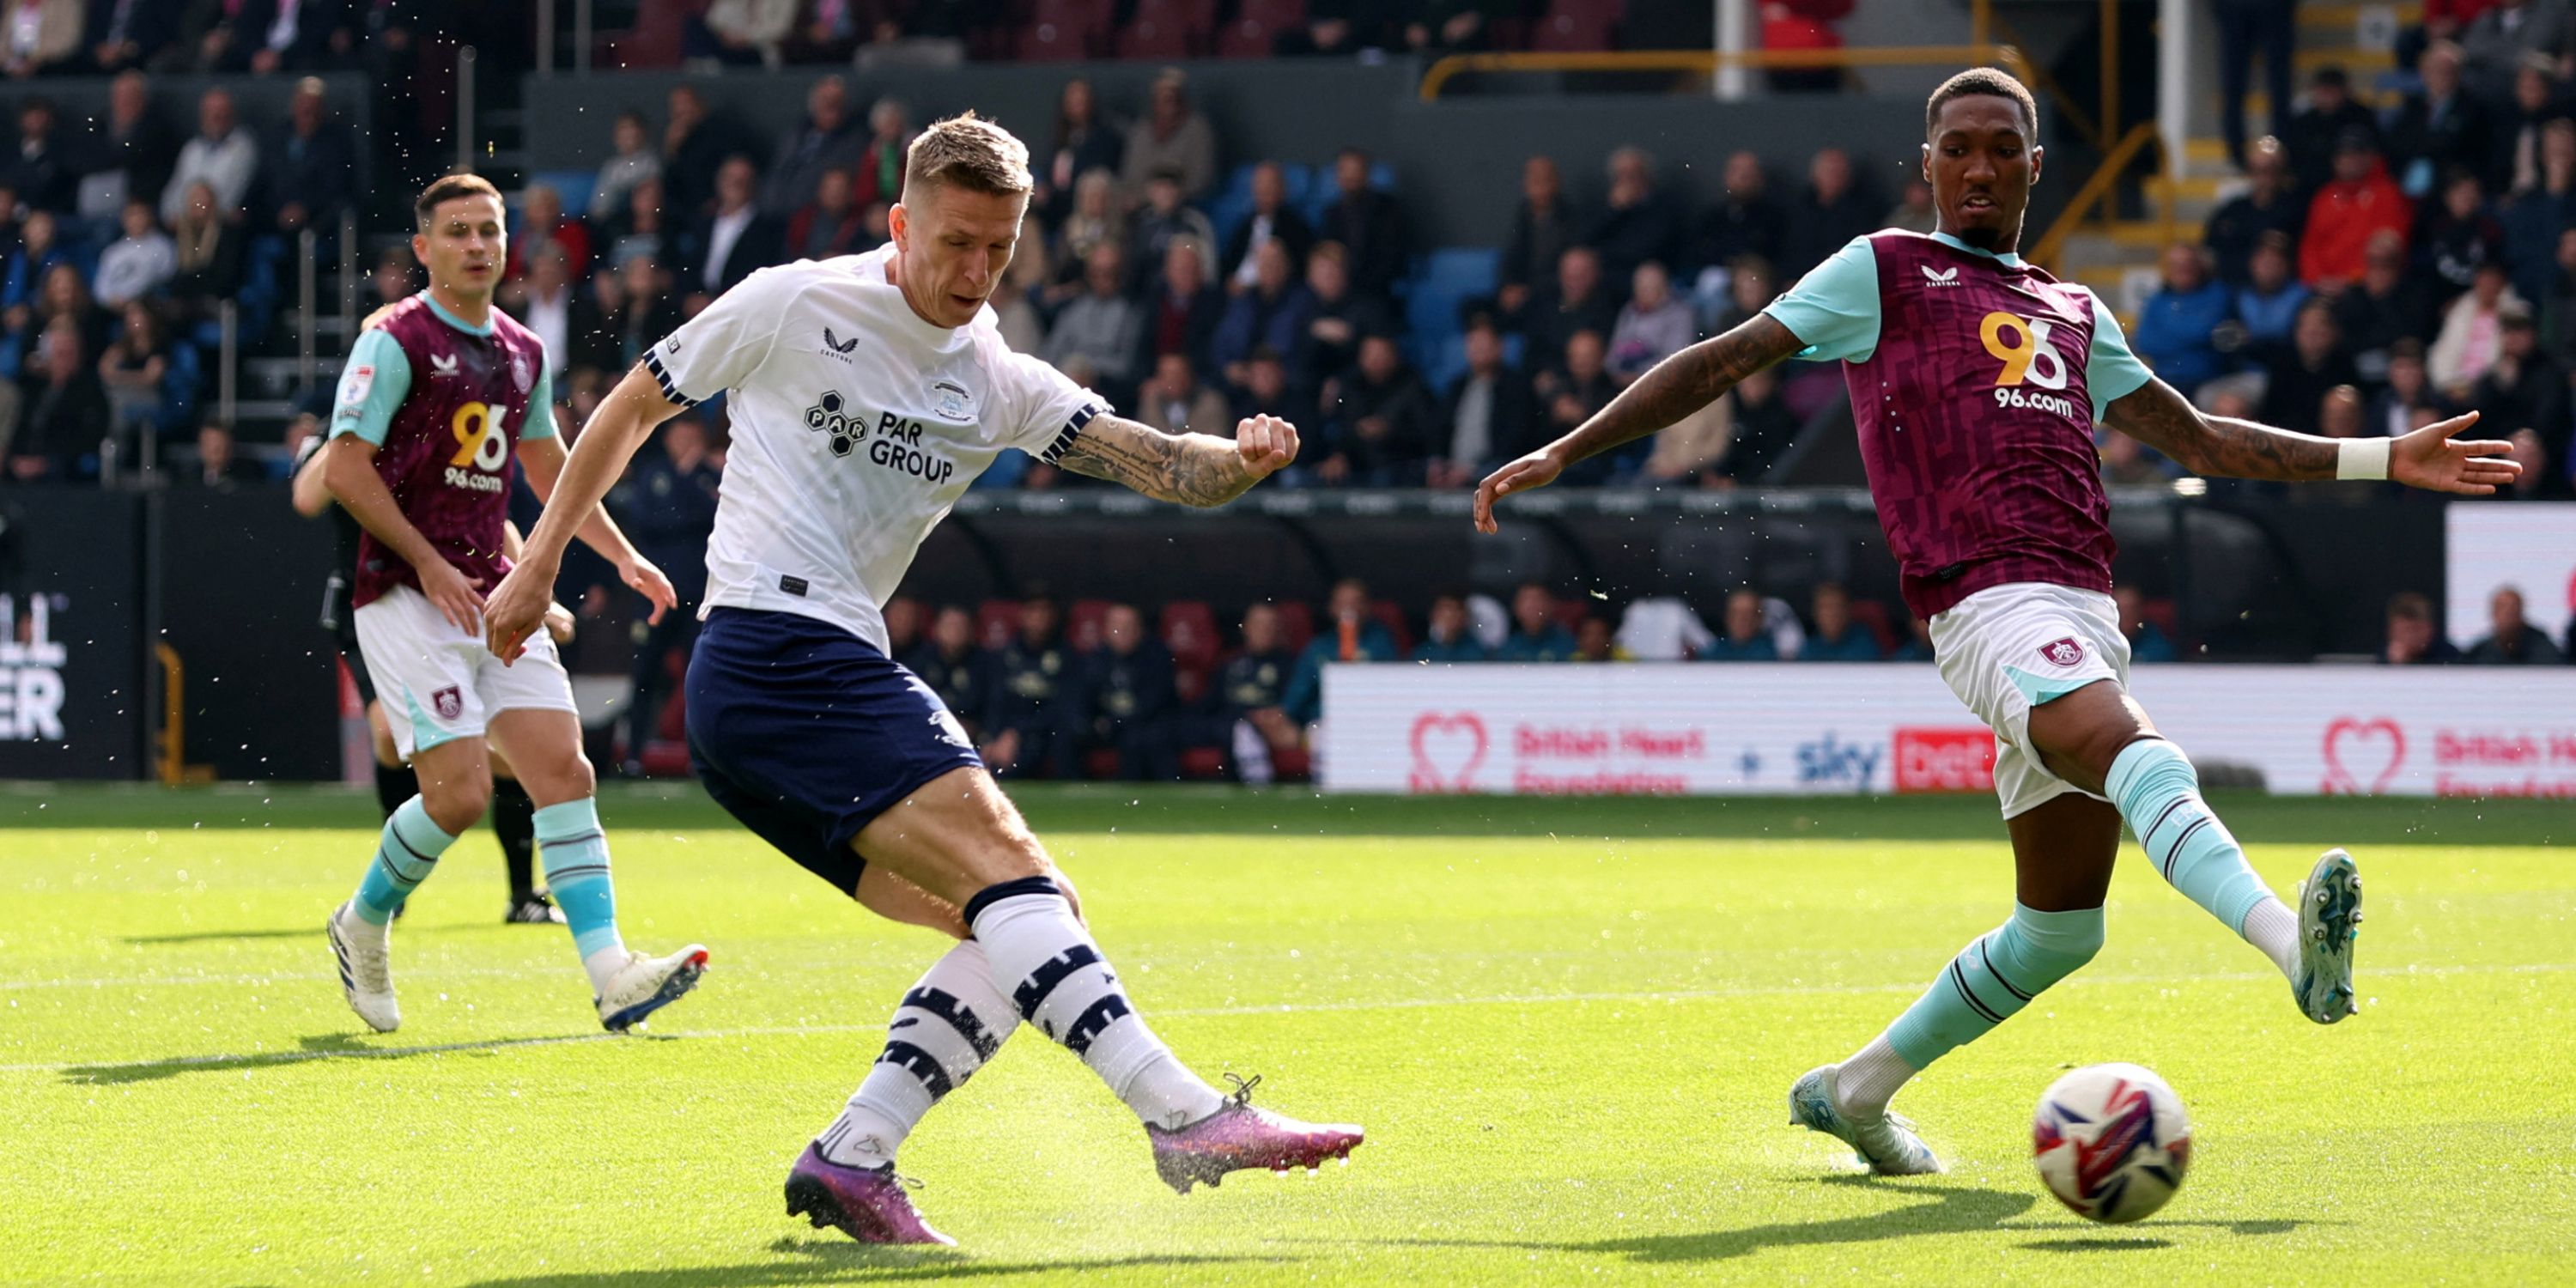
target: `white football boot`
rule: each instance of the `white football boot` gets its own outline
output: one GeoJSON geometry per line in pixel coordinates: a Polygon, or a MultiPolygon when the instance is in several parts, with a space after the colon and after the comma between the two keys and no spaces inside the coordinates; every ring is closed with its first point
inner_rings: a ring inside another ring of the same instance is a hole
{"type": "Polygon", "coordinates": [[[1793,1085],[1789,1093],[1790,1124],[1833,1136],[1852,1146],[1858,1158],[1876,1174],[1892,1176],[1940,1173],[1945,1170],[1938,1158],[1918,1136],[1909,1120],[1890,1111],[1867,1123],[1851,1119],[1838,1109],[1836,1087],[1840,1065],[1828,1064],[1805,1073],[1793,1085]]]}
{"type": "Polygon", "coordinates": [[[370,925],[352,916],[345,903],[326,920],[326,932],[335,957],[344,995],[350,1008],[377,1033],[390,1033],[398,1028],[402,1018],[390,978],[389,955],[389,928],[370,925]]]}
{"type": "Polygon", "coordinates": [[[692,944],[668,956],[653,958],[628,950],[628,963],[615,974],[610,985],[594,999],[604,1027],[613,1032],[625,1032],[657,1010],[681,998],[698,984],[710,956],[705,946],[692,944]]]}

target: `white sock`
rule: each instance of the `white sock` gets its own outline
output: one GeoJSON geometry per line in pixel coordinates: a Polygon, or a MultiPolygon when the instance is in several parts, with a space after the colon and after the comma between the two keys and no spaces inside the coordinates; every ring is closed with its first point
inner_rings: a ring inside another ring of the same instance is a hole
{"type": "Polygon", "coordinates": [[[595,994],[604,996],[618,973],[625,969],[633,958],[621,942],[613,942],[610,947],[602,948],[583,957],[582,964],[590,980],[595,994]]]}
{"type": "Polygon", "coordinates": [[[1052,880],[1037,876],[995,886],[971,899],[966,910],[974,935],[988,953],[994,985],[1009,995],[1023,1018],[1079,1056],[1144,1123],[1169,1130],[1214,1114],[1225,1103],[1221,1094],[1190,1072],[1155,1035],[1118,987],[1116,977],[1052,880]]]}
{"type": "Polygon", "coordinates": [[[1865,1122],[1883,1116],[1894,1094],[1918,1072],[1898,1055],[1882,1033],[1841,1064],[1836,1075],[1837,1109],[1847,1117],[1865,1122]]]}
{"type": "Polygon", "coordinates": [[[2270,957],[2285,976],[2294,978],[2300,955],[2297,915],[2275,896],[2268,895],[2248,913],[2240,931],[2246,940],[2270,957]]]}
{"type": "Polygon", "coordinates": [[[816,1146],[827,1160],[856,1168],[890,1165],[899,1146],[936,1102],[962,1084],[989,1059],[1019,1023],[1019,1015],[995,986],[983,945],[971,940],[960,943],[936,961],[899,1005],[890,1022],[886,1046],[839,1117],[816,1138],[816,1146]]]}
{"type": "Polygon", "coordinates": [[[366,940],[378,945],[389,943],[390,921],[384,924],[376,924],[357,914],[351,905],[343,904],[332,916],[343,938],[366,940]]]}

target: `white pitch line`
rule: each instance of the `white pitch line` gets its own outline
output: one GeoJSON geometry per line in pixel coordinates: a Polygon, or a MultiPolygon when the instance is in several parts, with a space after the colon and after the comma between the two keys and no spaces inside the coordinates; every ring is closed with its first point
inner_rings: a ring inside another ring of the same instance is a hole
{"type": "MultiPolygon", "coordinates": [[[[1680,1002],[1792,996],[1850,996],[1920,992],[1920,982],[1870,985],[1767,986],[1696,990],[1562,993],[1449,998],[1422,998],[1155,1009],[1157,1017],[1201,1018],[1336,1013],[1480,1006],[1545,1005],[1609,1002],[1680,1002]]],[[[103,1073],[155,1067],[247,1063],[266,1066],[350,1058],[379,1058],[523,1046],[558,1045],[612,1040],[619,1035],[601,1033],[500,1039],[412,1047],[201,1055],[116,1063],[58,1062],[0,1064],[0,1073],[103,1073]]],[[[715,1030],[666,1030],[645,1035],[666,1040],[726,1040],[750,1037],[825,1036],[882,1032],[882,1022],[837,1025],[753,1026],[715,1030]]],[[[2405,966],[2367,974],[2357,981],[2364,986],[2432,977],[2576,972],[2576,963],[2533,964],[2405,966]]],[[[2272,971],[2179,975],[2075,977],[2060,983],[2059,988],[2277,981],[2272,971]]]]}

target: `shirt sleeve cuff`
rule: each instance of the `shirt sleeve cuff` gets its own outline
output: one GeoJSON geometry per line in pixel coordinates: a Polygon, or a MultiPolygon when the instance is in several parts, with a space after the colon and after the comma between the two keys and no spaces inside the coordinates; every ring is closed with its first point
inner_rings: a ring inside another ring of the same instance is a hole
{"type": "Polygon", "coordinates": [[[684,394],[655,351],[648,350],[643,360],[648,371],[653,376],[666,400],[684,409],[696,406],[701,400],[684,394]]]}
{"type": "Polygon", "coordinates": [[[1096,404],[1082,407],[1076,411],[1053,441],[1038,457],[1041,462],[1050,465],[1056,464],[1065,452],[1070,449],[1084,427],[1104,409],[1096,404]]]}

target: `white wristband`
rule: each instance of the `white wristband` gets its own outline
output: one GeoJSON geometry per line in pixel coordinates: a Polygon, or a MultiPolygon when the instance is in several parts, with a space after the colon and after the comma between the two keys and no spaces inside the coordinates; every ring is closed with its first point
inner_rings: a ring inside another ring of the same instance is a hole
{"type": "Polygon", "coordinates": [[[2393,440],[2385,437],[2339,439],[2336,478],[2342,480],[2384,480],[2388,478],[2393,440]]]}

